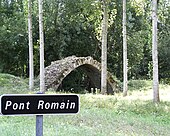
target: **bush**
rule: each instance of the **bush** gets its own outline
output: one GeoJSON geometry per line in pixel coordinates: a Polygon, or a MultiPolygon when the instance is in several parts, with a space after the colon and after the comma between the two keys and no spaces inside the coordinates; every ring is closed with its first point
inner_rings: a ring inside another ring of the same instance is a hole
{"type": "Polygon", "coordinates": [[[152,87],[152,81],[148,80],[130,80],[128,84],[129,90],[132,90],[130,91],[135,90],[144,90],[148,89],[152,87]]]}

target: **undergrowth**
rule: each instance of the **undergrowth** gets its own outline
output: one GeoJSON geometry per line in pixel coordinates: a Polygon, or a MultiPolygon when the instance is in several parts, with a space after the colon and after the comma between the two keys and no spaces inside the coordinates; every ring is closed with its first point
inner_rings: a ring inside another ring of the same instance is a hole
{"type": "Polygon", "coordinates": [[[7,94],[10,93],[14,94],[21,93],[27,93],[28,91],[28,87],[29,89],[28,85],[24,79],[8,74],[0,74],[0,94],[5,94],[3,93],[7,94]]]}
{"type": "MultiPolygon", "coordinates": [[[[93,135],[102,136],[125,136],[148,136],[152,135],[157,136],[168,136],[170,133],[170,104],[169,97],[170,95],[169,90],[170,86],[166,85],[160,85],[160,93],[162,102],[154,104],[150,95],[152,95],[152,82],[145,80],[137,80],[129,82],[129,92],[127,97],[122,97],[122,93],[117,94],[113,95],[88,94],[79,94],[80,98],[80,112],[76,115],[56,115],[48,115],[44,116],[44,136],[53,136],[55,135],[60,136],[64,135],[69,136],[95,136],[93,135]]],[[[35,135],[35,116],[20,116],[16,117],[0,116],[0,134],[4,136],[15,135],[30,136],[35,135]]],[[[20,78],[7,74],[0,74],[0,94],[9,93],[35,93],[28,91],[28,83],[24,80],[20,78]]],[[[46,94],[57,93],[54,91],[50,91],[46,94]]],[[[38,91],[38,88],[34,90],[38,91]]]]}

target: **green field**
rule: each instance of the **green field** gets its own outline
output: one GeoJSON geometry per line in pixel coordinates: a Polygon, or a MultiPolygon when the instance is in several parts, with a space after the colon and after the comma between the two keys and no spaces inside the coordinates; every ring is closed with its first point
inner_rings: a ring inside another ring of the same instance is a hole
{"type": "MultiPolygon", "coordinates": [[[[153,104],[152,100],[152,96],[151,81],[131,81],[129,84],[129,93],[127,97],[122,97],[122,94],[120,93],[113,96],[109,96],[97,94],[80,94],[80,101],[81,103],[80,108],[80,112],[76,115],[44,115],[44,136],[169,136],[170,134],[170,85],[160,85],[160,92],[161,104],[153,104]]],[[[0,116],[0,136],[35,136],[35,116],[0,116]]],[[[33,93],[28,91],[27,81],[21,79],[13,76],[4,74],[0,74],[0,94],[11,93],[33,93]]],[[[47,92],[50,93],[55,93],[53,92],[47,92]]]]}

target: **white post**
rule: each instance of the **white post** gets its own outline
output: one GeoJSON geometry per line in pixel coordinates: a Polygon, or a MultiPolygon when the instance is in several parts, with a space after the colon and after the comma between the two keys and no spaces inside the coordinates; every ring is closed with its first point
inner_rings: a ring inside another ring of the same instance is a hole
{"type": "Polygon", "coordinates": [[[102,31],[102,49],[101,64],[101,70],[102,68],[101,75],[101,93],[104,94],[107,92],[107,33],[108,21],[107,17],[108,19],[107,14],[108,14],[107,11],[107,4],[106,0],[103,0],[103,16],[102,31]]]}
{"type": "Polygon", "coordinates": [[[39,28],[40,42],[40,92],[45,92],[45,88],[44,73],[44,40],[43,25],[43,0],[39,0],[39,28]]]}
{"type": "Polygon", "coordinates": [[[158,58],[157,43],[157,0],[153,0],[153,4],[152,19],[152,52],[153,68],[153,100],[154,102],[158,102],[160,101],[159,94],[159,84],[158,69],[158,58]]]}
{"type": "Polygon", "coordinates": [[[31,16],[32,12],[32,10],[31,6],[32,8],[31,4],[31,0],[29,0],[28,3],[28,27],[29,41],[29,90],[31,90],[32,92],[34,85],[34,72],[33,57],[33,47],[32,32],[32,14],[31,16]]]}
{"type": "Polygon", "coordinates": [[[127,96],[128,86],[128,82],[127,73],[128,71],[127,64],[128,66],[127,61],[127,38],[126,23],[126,0],[123,0],[123,96],[127,96]]]}

